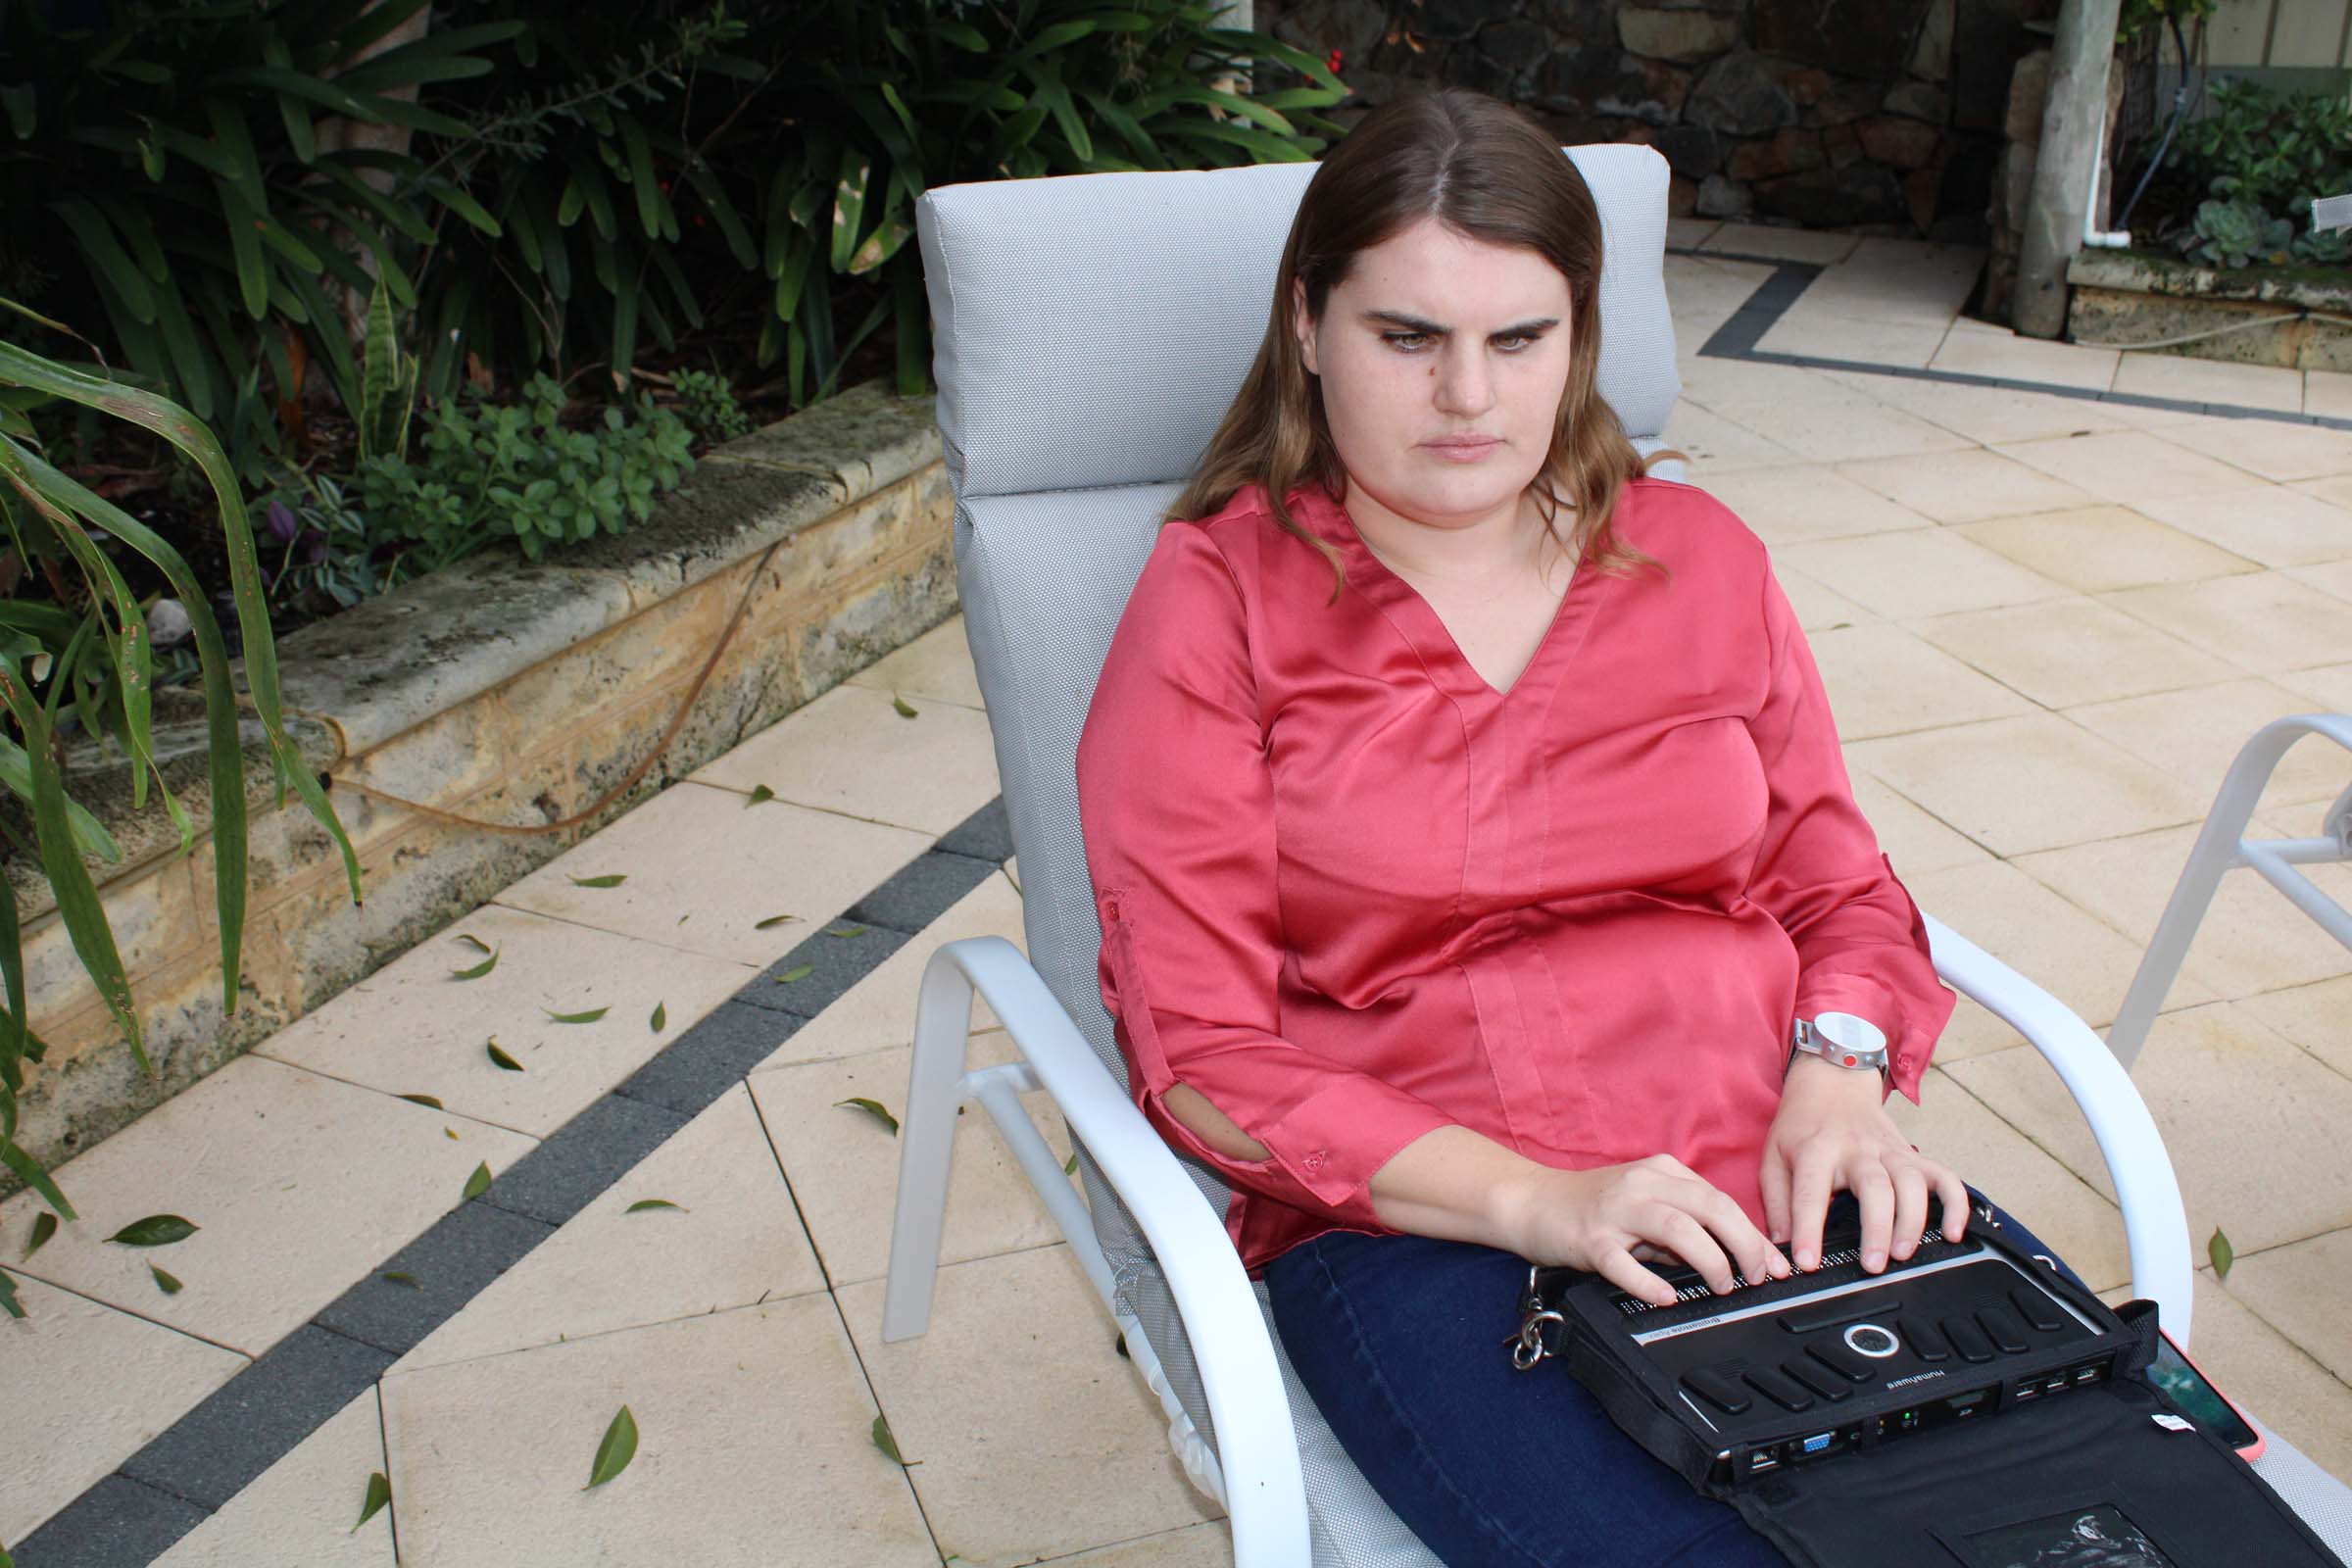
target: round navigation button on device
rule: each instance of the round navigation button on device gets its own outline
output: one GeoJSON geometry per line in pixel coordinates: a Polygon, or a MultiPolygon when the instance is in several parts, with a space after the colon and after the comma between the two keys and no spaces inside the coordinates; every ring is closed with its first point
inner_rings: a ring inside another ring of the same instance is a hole
{"type": "Polygon", "coordinates": [[[1892,1357],[1900,1348],[1900,1342],[1893,1332],[1878,1324],[1865,1322],[1853,1325],[1845,1330],[1842,1337],[1846,1347],[1859,1354],[1873,1358],[1892,1357]]]}

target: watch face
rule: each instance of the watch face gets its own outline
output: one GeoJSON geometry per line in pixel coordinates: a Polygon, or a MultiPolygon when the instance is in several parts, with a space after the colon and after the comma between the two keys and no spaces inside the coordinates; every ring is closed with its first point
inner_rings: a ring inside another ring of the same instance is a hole
{"type": "Polygon", "coordinates": [[[1886,1037],[1876,1025],[1856,1015],[1836,1011],[1825,1011],[1813,1019],[1814,1030],[1827,1042],[1848,1051],[1859,1052],[1866,1054],[1882,1051],[1886,1044],[1886,1037]]]}

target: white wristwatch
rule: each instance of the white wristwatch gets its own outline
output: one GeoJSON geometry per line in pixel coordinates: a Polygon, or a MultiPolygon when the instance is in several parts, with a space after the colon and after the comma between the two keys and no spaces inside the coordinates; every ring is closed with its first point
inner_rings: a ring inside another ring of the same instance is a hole
{"type": "Polygon", "coordinates": [[[1813,1054],[1843,1068],[1888,1072],[1889,1064],[1885,1033],[1869,1020],[1853,1014],[1839,1011],[1825,1011],[1810,1019],[1798,1017],[1792,1027],[1791,1066],[1797,1053],[1813,1054]]]}

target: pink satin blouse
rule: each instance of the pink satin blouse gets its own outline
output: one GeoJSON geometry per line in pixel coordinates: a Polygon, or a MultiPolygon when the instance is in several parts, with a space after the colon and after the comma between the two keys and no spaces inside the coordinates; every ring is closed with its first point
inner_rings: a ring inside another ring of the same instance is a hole
{"type": "Polygon", "coordinates": [[[1236,1190],[1225,1221],[1251,1275],[1290,1247],[1333,1228],[1384,1233],[1367,1192],[1377,1168],[1426,1131],[1460,1123],[1549,1166],[1582,1169],[1670,1152],[1762,1221],[1759,1152],[1781,1096],[1792,1018],[1832,1008],[1867,1016],[1887,1034],[1894,1085],[1912,1099],[1956,998],[1935,977],[1923,924],[1852,799],[1829,705],[1807,646],[1758,538],[1703,490],[1648,477],[1626,486],[1614,521],[1621,537],[1672,568],[1620,577],[1580,565],[1538,651],[1506,693],[1477,675],[1428,603],[1368,551],[1340,504],[1314,486],[1294,494],[1293,517],[1342,549],[1349,585],[1333,605],[1327,561],[1276,525],[1255,486],[1209,518],[1163,527],[1114,636],[1077,754],[1082,823],[1102,931],[1101,981],[1141,1109],[1171,1145],[1218,1169],[1236,1190]],[[1166,1110],[1162,1097],[1180,1080],[1204,1095],[1271,1153],[1257,1162],[1217,1154],[1166,1110]]]}

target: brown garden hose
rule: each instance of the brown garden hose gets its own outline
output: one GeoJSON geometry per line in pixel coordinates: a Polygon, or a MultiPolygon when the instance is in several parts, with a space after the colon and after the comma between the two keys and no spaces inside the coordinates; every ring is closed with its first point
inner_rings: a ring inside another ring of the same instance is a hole
{"type": "Polygon", "coordinates": [[[627,775],[588,807],[562,819],[536,824],[515,824],[482,821],[405,799],[333,773],[328,774],[329,789],[348,789],[442,821],[477,828],[488,832],[519,836],[540,836],[558,833],[587,821],[633,788],[668,750],[740,625],[768,560],[786,540],[778,538],[758,559],[734,612],[676,709],[659,744],[627,775]]]}

